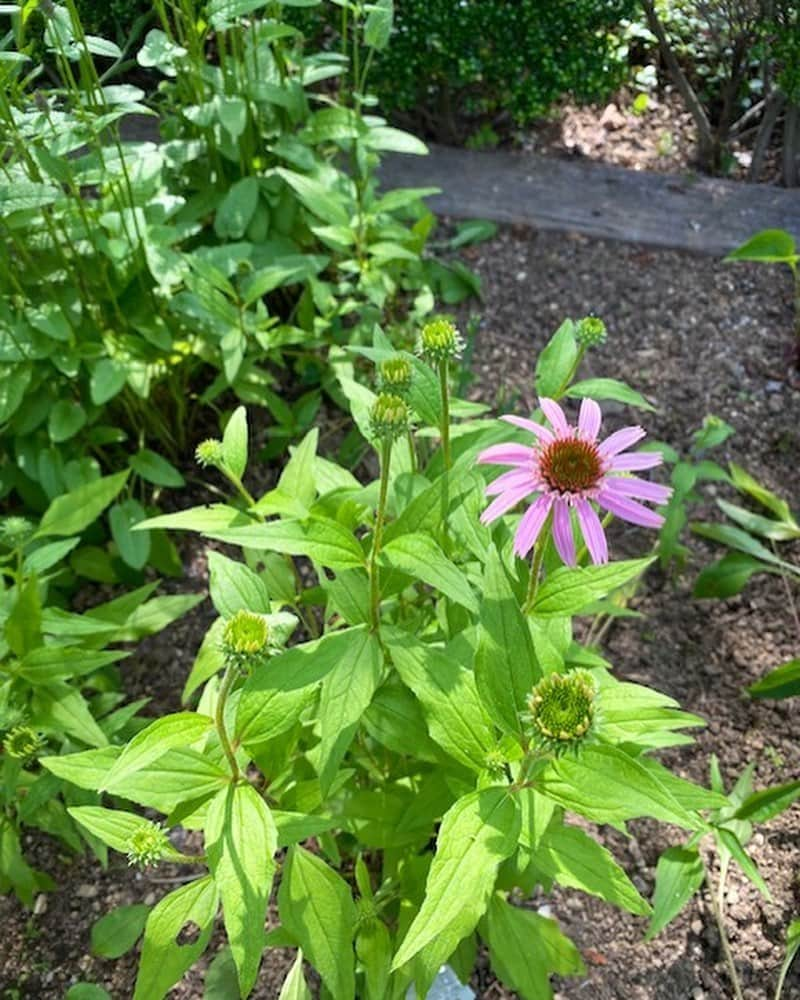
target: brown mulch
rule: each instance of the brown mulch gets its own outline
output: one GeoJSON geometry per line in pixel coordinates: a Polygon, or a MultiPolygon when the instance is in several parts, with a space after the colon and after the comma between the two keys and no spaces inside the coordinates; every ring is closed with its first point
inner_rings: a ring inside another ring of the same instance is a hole
{"type": "MultiPolygon", "coordinates": [[[[605,104],[582,105],[566,100],[556,107],[550,117],[524,130],[518,138],[523,151],[556,156],[576,156],[631,169],[680,174],[696,172],[696,129],[680,95],[670,85],[648,94],[646,107],[639,113],[633,108],[638,95],[630,89],[623,89],[605,104]]],[[[730,159],[726,165],[725,176],[731,179],[747,180],[751,159],[751,149],[748,142],[736,141],[731,142],[730,159]]],[[[781,183],[780,151],[772,148],[765,158],[760,182],[781,183]]]]}
{"type": "MultiPolygon", "coordinates": [[[[563,317],[595,313],[607,321],[609,345],[590,356],[590,374],[627,379],[658,406],[657,414],[636,414],[654,436],[684,450],[704,415],[712,411],[730,422],[738,432],[719,451],[718,459],[734,459],[799,507],[796,468],[800,396],[785,351],[791,344],[791,290],[788,276],[769,268],[723,265],[710,258],[507,227],[492,241],[470,250],[470,263],[483,277],[485,301],[464,308],[480,315],[470,396],[522,413],[534,405],[533,378],[537,354],[563,317]]],[[[757,579],[740,597],[724,602],[694,602],[690,596],[692,575],[713,553],[695,542],[696,566],[680,578],[652,572],[635,604],[645,618],[619,622],[609,634],[604,649],[621,677],[660,688],[711,721],[694,747],[672,750],[663,756],[679,773],[704,782],[714,752],[729,783],[750,760],[756,761],[756,785],[798,778],[800,770],[791,703],[754,703],[741,698],[742,687],[797,652],[797,641],[780,579],[757,579]]],[[[102,983],[117,1000],[131,997],[135,955],[110,963],[88,954],[91,922],[116,904],[154,900],[174,886],[155,879],[179,877],[169,869],[141,875],[117,857],[106,874],[85,860],[64,859],[48,840],[31,836],[28,846],[37,864],[52,872],[61,886],[30,914],[10,898],[0,900],[6,946],[0,954],[0,997],[58,1000],[77,979],[102,983]]],[[[587,966],[587,976],[557,984],[561,1000],[591,996],[597,1000],[715,1000],[731,996],[706,898],[703,894],[653,943],[642,943],[646,923],[581,894],[560,891],[532,902],[546,907],[579,946],[587,966]]],[[[734,867],[727,896],[731,939],[749,1000],[771,998],[787,923],[800,912],[796,874],[800,832],[800,817],[796,808],[757,831],[752,850],[773,893],[773,903],[765,903],[734,867]]],[[[128,671],[131,690],[153,696],[150,712],[172,710],[211,613],[206,602],[167,632],[143,643],[128,671]]],[[[661,850],[678,841],[679,831],[646,821],[631,824],[630,839],[603,828],[600,835],[645,894],[652,890],[654,865],[661,850]]],[[[277,997],[289,957],[270,952],[254,995],[261,1000],[277,997]]],[[[488,1000],[513,996],[493,981],[482,958],[472,982],[478,995],[488,1000]]],[[[615,536],[617,552],[642,553],[651,540],[633,527],[615,536]]],[[[188,589],[201,589],[206,575],[201,551],[187,545],[188,589]]],[[[193,971],[173,994],[181,1000],[201,1000],[202,968],[193,971]]],[[[800,999],[800,970],[790,974],[784,998],[800,999]]],[[[609,406],[609,422],[619,424],[631,418],[620,406],[609,406]]],[[[714,517],[713,497],[708,498],[699,514],[714,517]]]]}

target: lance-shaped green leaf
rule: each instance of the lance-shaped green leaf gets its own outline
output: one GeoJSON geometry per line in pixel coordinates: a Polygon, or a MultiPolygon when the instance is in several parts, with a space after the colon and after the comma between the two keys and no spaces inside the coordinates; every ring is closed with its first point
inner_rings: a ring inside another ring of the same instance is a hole
{"type": "Polygon", "coordinates": [[[596,896],[638,915],[650,914],[650,907],[608,850],[579,828],[559,824],[545,834],[533,858],[535,866],[565,887],[578,889],[596,896]]]}
{"type": "Polygon", "coordinates": [[[134,904],[116,908],[94,923],[91,930],[91,950],[94,955],[110,959],[119,958],[133,947],[143,931],[150,910],[149,906],[142,904],[134,904]]]}
{"type": "Polygon", "coordinates": [[[479,699],[473,674],[443,652],[419,642],[403,633],[386,630],[386,636],[394,663],[402,680],[414,693],[422,704],[431,737],[456,760],[475,771],[485,770],[487,756],[495,745],[492,723],[479,699]]]}
{"type": "Polygon", "coordinates": [[[705,829],[699,816],[688,811],[668,789],[639,761],[618,748],[606,745],[588,745],[582,749],[578,757],[563,757],[549,763],[537,779],[537,789],[564,807],[599,823],[620,824],[635,817],[648,816],[689,829],[705,829]]]}
{"type": "Polygon", "coordinates": [[[705,872],[704,866],[697,850],[693,848],[673,847],[666,850],[659,858],[656,869],[656,880],[653,901],[653,914],[646,935],[646,940],[653,939],[677,915],[702,884],[705,872]]]}
{"type": "Polygon", "coordinates": [[[243,476],[246,469],[248,454],[248,433],[246,409],[240,405],[232,414],[226,425],[222,442],[224,463],[239,479],[243,476]]]}
{"type": "Polygon", "coordinates": [[[221,897],[225,927],[238,975],[241,997],[248,996],[255,983],[265,942],[265,917],[275,869],[273,857],[277,847],[277,831],[269,808],[254,788],[248,784],[238,784],[222,790],[210,804],[205,827],[205,839],[208,862],[221,897]]]}
{"type": "Polygon", "coordinates": [[[118,785],[134,772],[146,766],[170,749],[189,746],[204,736],[212,726],[212,718],[198,713],[182,712],[165,716],[153,722],[135,736],[127,745],[108,773],[99,791],[115,791],[118,785]]]}
{"type": "Polygon", "coordinates": [[[785,811],[800,795],[800,780],[769,787],[751,794],[746,798],[737,811],[734,818],[755,823],[765,822],[785,811]]]}
{"type": "Polygon", "coordinates": [[[48,728],[68,734],[83,744],[87,744],[97,747],[106,747],[109,741],[93,717],[86,701],[77,689],[64,681],[53,681],[35,688],[32,706],[32,724],[48,728]]]}
{"type": "Polygon", "coordinates": [[[653,562],[651,558],[574,568],[561,567],[547,577],[538,590],[533,610],[534,615],[544,617],[573,615],[580,612],[592,602],[618,588],[639,575],[653,562]]]}
{"type": "Polygon", "coordinates": [[[573,384],[566,392],[567,396],[581,399],[587,397],[597,400],[613,400],[653,412],[655,408],[641,394],[623,382],[609,378],[595,378],[581,381],[573,384]]]}
{"type": "Polygon", "coordinates": [[[335,1000],[355,1000],[355,986],[353,942],[357,919],[356,909],[348,884],[320,858],[295,845],[289,849],[278,895],[279,912],[282,924],[300,946],[308,959],[317,970],[335,1000]]]}
{"type": "Polygon", "coordinates": [[[527,698],[541,674],[534,651],[531,635],[496,549],[491,548],[487,560],[483,585],[483,598],[480,614],[479,641],[475,659],[474,672],[478,691],[494,722],[504,730],[519,737],[522,732],[521,716],[527,712],[527,698]]]}
{"type": "Polygon", "coordinates": [[[98,479],[52,501],[41,520],[36,537],[53,536],[65,536],[79,534],[97,519],[102,512],[114,499],[122,489],[129,475],[129,469],[114,475],[98,479]]]}
{"type": "Polygon", "coordinates": [[[217,613],[225,617],[232,617],[237,611],[242,610],[265,614],[270,612],[270,600],[266,585],[259,575],[243,563],[230,559],[219,553],[210,550],[208,557],[210,595],[217,613]]]}
{"type": "Polygon", "coordinates": [[[379,557],[382,566],[397,569],[427,584],[474,613],[478,612],[478,602],[466,578],[460,569],[448,559],[437,543],[429,536],[418,533],[411,533],[396,538],[384,546],[379,557]]]}
{"type": "Polygon", "coordinates": [[[146,924],[141,957],[133,1000],[162,1000],[171,988],[205,951],[211,936],[219,900],[217,888],[213,878],[208,876],[181,887],[163,898],[153,909],[146,924]],[[188,944],[181,941],[182,931],[187,934],[188,944]]]}
{"type": "Polygon", "coordinates": [[[314,694],[314,686],[325,677],[342,661],[352,659],[354,652],[362,648],[367,627],[362,625],[328,634],[319,639],[293,647],[277,656],[273,657],[250,677],[242,690],[237,713],[236,736],[244,745],[251,746],[263,743],[293,726],[314,694]]]}
{"type": "Polygon", "coordinates": [[[254,524],[253,520],[239,510],[226,504],[210,504],[179,511],[174,513],[155,516],[137,524],[134,530],[138,531],[155,529],[178,530],[187,530],[201,532],[211,538],[217,537],[215,533],[254,524]]]}
{"type": "MultiPolygon", "coordinates": [[[[69,815],[81,826],[108,846],[120,853],[127,854],[130,850],[132,837],[141,830],[151,824],[143,817],[126,811],[95,806],[82,806],[68,808],[69,815]]],[[[170,845],[165,838],[163,857],[172,860],[185,860],[184,856],[170,845]]]]}
{"type": "Polygon", "coordinates": [[[364,631],[348,650],[347,655],[341,659],[323,681],[319,712],[321,732],[320,757],[320,779],[324,795],[329,788],[360,720],[370,703],[380,681],[383,662],[383,654],[379,640],[373,632],[364,631]]]}
{"type": "Polygon", "coordinates": [[[303,955],[302,950],[298,950],[297,957],[282,986],[278,1000],[313,1000],[303,973],[303,955]]]}
{"type": "Polygon", "coordinates": [[[493,891],[498,865],[516,849],[520,828],[520,816],[517,804],[506,788],[490,787],[469,794],[458,800],[444,816],[437,839],[437,849],[428,875],[423,903],[407,932],[391,967],[398,969],[433,942],[441,945],[440,960],[444,962],[462,938],[472,931],[485,911],[493,891]]]}
{"type": "Polygon", "coordinates": [[[125,658],[129,654],[123,651],[93,651],[74,647],[42,646],[33,650],[23,657],[15,671],[32,685],[41,684],[56,680],[63,680],[84,675],[125,658]]]}
{"type": "Polygon", "coordinates": [[[723,826],[714,826],[713,831],[719,846],[728,852],[737,863],[748,879],[752,882],[767,901],[771,901],[772,897],[769,889],[755,863],[749,855],[737,836],[733,831],[723,826]]]}
{"type": "Polygon", "coordinates": [[[323,517],[313,517],[306,520],[282,519],[264,524],[252,524],[248,526],[214,530],[203,530],[207,537],[251,549],[273,551],[296,556],[305,556],[317,564],[336,570],[358,567],[365,565],[364,554],[358,541],[348,529],[331,518],[323,517]]]}
{"type": "Polygon", "coordinates": [[[585,971],[580,955],[572,942],[562,934],[555,920],[543,917],[534,911],[513,906],[496,893],[491,900],[486,925],[492,967],[505,984],[516,991],[525,1000],[549,1000],[552,996],[549,978],[553,973],[562,976],[577,975],[585,971]]]}
{"type": "Polygon", "coordinates": [[[536,391],[539,396],[559,398],[567,385],[578,358],[578,346],[575,336],[575,323],[567,318],[553,335],[538,356],[536,367],[536,391]]]}
{"type": "Polygon", "coordinates": [[[785,698],[800,694],[800,659],[793,659],[769,672],[760,680],[746,689],[752,697],[761,698],[785,698]]]}

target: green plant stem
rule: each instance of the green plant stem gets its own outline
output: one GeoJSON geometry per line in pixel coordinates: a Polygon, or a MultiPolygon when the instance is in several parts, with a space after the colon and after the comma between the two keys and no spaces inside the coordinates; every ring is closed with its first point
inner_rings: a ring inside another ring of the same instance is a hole
{"type": "Polygon", "coordinates": [[[223,676],[218,695],[215,712],[215,724],[221,746],[231,769],[233,782],[240,780],[240,773],[237,761],[226,730],[224,717],[226,702],[236,675],[236,671],[232,666],[228,665],[223,676]]]}
{"type": "Polygon", "coordinates": [[[724,958],[736,1000],[745,1000],[724,922],[724,893],[727,870],[727,865],[722,864],[718,890],[715,892],[712,880],[707,868],[705,872],[705,878],[709,893],[712,911],[718,931],[724,958]]]}
{"type": "Polygon", "coordinates": [[[378,630],[380,622],[380,595],[378,557],[380,552],[388,491],[389,470],[391,458],[392,440],[387,438],[382,444],[380,462],[380,491],[369,563],[371,617],[373,629],[378,630]]]}
{"type": "Polygon", "coordinates": [[[587,349],[585,345],[580,345],[576,358],[568,374],[562,383],[554,397],[557,400],[562,397],[575,377],[585,355],[587,349]]]}
{"type": "Polygon", "coordinates": [[[442,414],[440,430],[444,465],[447,471],[452,467],[452,460],[450,444],[450,412],[448,368],[448,360],[441,360],[439,364],[439,376],[442,407],[442,414]]]}
{"type": "Polygon", "coordinates": [[[534,605],[541,574],[541,570],[545,547],[544,541],[550,522],[550,516],[549,514],[542,531],[539,541],[535,544],[532,557],[531,569],[525,601],[523,605],[523,614],[528,615],[531,611],[534,605]]]}

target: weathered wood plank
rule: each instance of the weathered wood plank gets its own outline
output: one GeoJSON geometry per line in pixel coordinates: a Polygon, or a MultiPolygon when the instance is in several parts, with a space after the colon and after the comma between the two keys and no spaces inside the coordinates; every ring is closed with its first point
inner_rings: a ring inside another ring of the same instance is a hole
{"type": "Polygon", "coordinates": [[[542,229],[579,232],[585,235],[720,255],[725,254],[761,228],[785,228],[800,238],[800,191],[768,185],[756,185],[707,177],[640,172],[583,160],[572,160],[498,151],[480,152],[433,146],[427,158],[394,154],[385,158],[380,173],[383,186],[439,186],[443,193],[429,201],[434,211],[460,218],[482,217],[500,222],[526,223],[542,229]]]}

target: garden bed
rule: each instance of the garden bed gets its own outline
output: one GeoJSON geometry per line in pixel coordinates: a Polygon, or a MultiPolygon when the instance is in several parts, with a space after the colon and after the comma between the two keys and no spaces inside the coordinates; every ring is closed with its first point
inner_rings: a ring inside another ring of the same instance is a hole
{"type": "MultiPolygon", "coordinates": [[[[791,343],[791,291],[789,277],[768,268],[724,265],[713,259],[514,227],[471,251],[470,265],[482,276],[485,300],[467,309],[480,315],[470,394],[505,410],[527,411],[534,406],[533,375],[538,351],[564,316],[601,315],[609,329],[609,343],[592,357],[592,374],[629,379],[658,406],[646,422],[653,435],[684,451],[706,413],[717,413],[737,429],[717,457],[734,459],[797,507],[796,470],[800,393],[786,355],[791,343]]],[[[753,582],[740,599],[702,604],[690,600],[691,573],[677,580],[652,571],[636,603],[646,617],[621,622],[610,632],[604,649],[622,678],[653,685],[713,721],[694,747],[670,751],[667,758],[679,773],[704,783],[711,753],[717,753],[725,780],[732,781],[748,761],[756,761],[756,786],[797,777],[800,765],[789,703],[760,703],[743,700],[740,689],[797,652],[792,619],[778,578],[753,582]]],[[[103,983],[116,1000],[131,997],[136,963],[134,955],[112,963],[90,957],[89,936],[92,921],[117,904],[156,900],[186,874],[167,865],[140,874],[115,855],[106,874],[86,860],[67,862],[47,840],[29,843],[35,863],[57,876],[60,890],[39,900],[32,916],[10,897],[0,900],[5,936],[0,979],[7,996],[59,1000],[70,983],[81,980],[103,983]]],[[[646,923],[578,893],[559,891],[532,904],[547,907],[575,940],[586,962],[586,977],[560,984],[560,998],[594,995],[599,1000],[709,1000],[730,995],[713,924],[704,902],[693,904],[652,944],[641,942],[646,923]]],[[[787,923],[800,912],[796,865],[800,841],[800,819],[796,807],[760,830],[751,847],[775,898],[767,905],[735,869],[728,893],[731,935],[748,1000],[771,998],[787,923]]],[[[212,613],[205,603],[161,635],[143,643],[126,668],[131,693],[153,698],[145,712],[154,716],[178,709],[177,695],[212,613]]],[[[605,829],[602,836],[647,896],[652,890],[654,862],[676,832],[645,821],[631,823],[631,840],[605,829]]],[[[254,997],[276,998],[292,956],[269,951],[254,997]]],[[[205,559],[195,544],[184,544],[185,589],[201,591],[205,585],[205,559]]],[[[509,997],[480,965],[472,984],[479,998],[509,997]]],[[[200,966],[172,994],[182,1000],[198,1000],[204,994],[200,966]]],[[[800,979],[795,972],[784,990],[786,1000],[800,997],[800,979]]],[[[633,527],[613,537],[617,551],[626,549],[633,527]]],[[[710,550],[697,542],[698,564],[710,560],[710,550]]]]}

